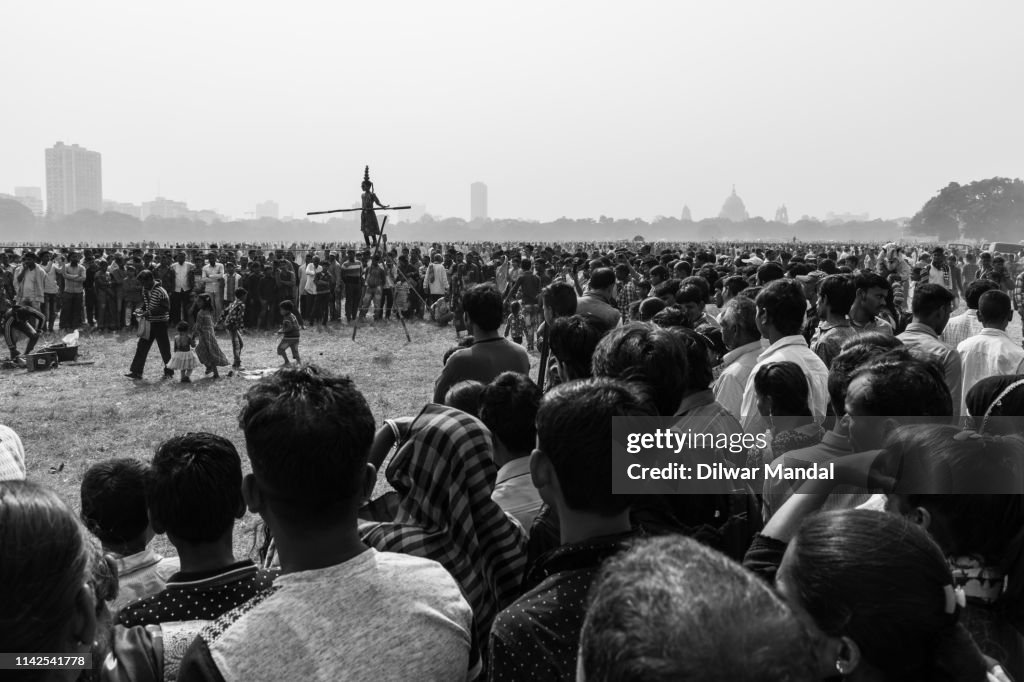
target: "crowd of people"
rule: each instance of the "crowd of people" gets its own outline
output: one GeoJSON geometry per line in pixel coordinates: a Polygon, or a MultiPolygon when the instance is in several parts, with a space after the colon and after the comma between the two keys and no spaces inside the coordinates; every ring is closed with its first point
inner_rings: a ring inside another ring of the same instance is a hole
{"type": "MultiPolygon", "coordinates": [[[[0,651],[93,653],[93,666],[81,679],[121,680],[462,679],[517,680],[826,680],[938,682],[1024,679],[1024,350],[1008,333],[1024,308],[1024,279],[1012,260],[935,247],[792,245],[756,248],[622,244],[611,247],[505,246],[465,250],[410,246],[379,253],[234,254],[211,250],[201,271],[159,250],[101,252],[142,282],[141,320],[152,326],[139,344],[168,342],[168,326],[184,323],[180,354],[192,353],[189,328],[199,323],[215,344],[217,321],[239,330],[264,322],[260,282],[274,281],[272,323],[283,331],[361,314],[424,316],[442,300],[460,338],[446,354],[422,411],[378,423],[354,380],[299,362],[261,380],[245,394],[239,420],[251,472],[244,475],[239,450],[224,433],[168,434],[148,462],[117,458],[92,465],[82,480],[79,515],[51,489],[25,478],[27,452],[14,432],[0,431],[0,651]],[[704,495],[615,494],[613,421],[617,417],[664,417],[682,431],[764,435],[762,446],[704,452],[705,461],[733,470],[772,464],[793,472],[828,465],[836,475],[738,481],[704,495]],[[251,548],[235,546],[233,528],[247,510],[261,519],[251,548]],[[383,293],[389,280],[416,291],[405,308],[383,293]],[[163,557],[148,547],[155,534],[165,534],[178,556],[163,557]],[[233,261],[234,287],[210,276],[222,260],[233,261]],[[319,307],[309,283],[323,273],[332,281],[319,307]],[[539,373],[531,376],[531,353],[540,354],[539,373]],[[372,497],[382,475],[389,492],[372,497]]],[[[26,253],[16,270],[3,261],[23,308],[26,253]]],[[[67,294],[70,254],[56,257],[64,278],[63,306],[78,309],[67,294]]],[[[22,679],[50,679],[24,670],[22,679]]]]}

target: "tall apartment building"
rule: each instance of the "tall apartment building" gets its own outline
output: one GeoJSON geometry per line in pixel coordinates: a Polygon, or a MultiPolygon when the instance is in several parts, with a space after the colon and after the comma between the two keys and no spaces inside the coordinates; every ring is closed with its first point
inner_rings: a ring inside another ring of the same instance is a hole
{"type": "Polygon", "coordinates": [[[77,145],[66,145],[62,142],[57,142],[53,147],[45,150],[46,172],[47,206],[50,215],[68,215],[84,209],[102,212],[102,179],[101,156],[98,152],[91,151],[77,145]]]}

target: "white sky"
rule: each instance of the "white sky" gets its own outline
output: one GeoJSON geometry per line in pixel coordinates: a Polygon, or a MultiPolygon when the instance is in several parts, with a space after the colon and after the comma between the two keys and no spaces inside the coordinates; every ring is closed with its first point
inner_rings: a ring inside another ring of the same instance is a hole
{"type": "Polygon", "coordinates": [[[948,181],[1024,175],[1024,6],[1020,0],[803,2],[775,0],[475,1],[280,2],[5,1],[0,20],[0,193],[21,185],[45,187],[44,149],[60,139],[103,153],[104,198],[139,203],[158,194],[241,218],[265,198],[278,201],[282,215],[349,206],[357,199],[364,164],[369,164],[380,197],[388,203],[424,203],[432,214],[469,217],[469,184],[479,179],[489,186],[490,216],[532,218],[678,215],[688,203],[696,219],[716,214],[734,182],[752,215],[770,216],[784,202],[792,218],[834,211],[868,212],[874,217],[909,216],[948,181]]]}

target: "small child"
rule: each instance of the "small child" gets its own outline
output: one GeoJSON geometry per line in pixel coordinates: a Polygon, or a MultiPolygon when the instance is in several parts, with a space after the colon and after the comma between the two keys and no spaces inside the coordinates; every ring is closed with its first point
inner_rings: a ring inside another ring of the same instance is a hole
{"type": "Polygon", "coordinates": [[[522,345],[526,324],[525,316],[521,313],[521,302],[517,300],[511,302],[511,311],[507,319],[506,325],[504,333],[505,338],[508,338],[511,329],[512,339],[514,343],[522,345]]]}
{"type": "Polygon", "coordinates": [[[448,325],[455,317],[446,299],[442,297],[435,302],[431,307],[431,315],[434,322],[443,327],[448,325]]]}
{"type": "Polygon", "coordinates": [[[102,543],[104,551],[114,555],[118,570],[119,588],[117,596],[110,604],[111,611],[116,611],[129,602],[155,594],[165,589],[167,579],[180,569],[178,559],[167,559],[147,547],[154,535],[147,512],[145,493],[147,467],[138,460],[123,458],[103,461],[93,465],[86,471],[81,484],[81,517],[86,526],[102,543]]]}
{"type": "Polygon", "coordinates": [[[195,345],[193,338],[189,331],[190,325],[185,321],[180,321],[176,328],[178,333],[174,340],[174,351],[171,362],[166,366],[172,370],[179,370],[181,374],[181,383],[190,383],[192,370],[202,365],[194,349],[195,345]]]}
{"type": "Polygon", "coordinates": [[[394,290],[394,296],[393,309],[396,315],[402,319],[406,319],[409,306],[409,300],[411,288],[409,283],[403,279],[395,283],[394,290]]]}
{"type": "Polygon", "coordinates": [[[241,334],[244,327],[246,308],[245,301],[249,292],[240,287],[235,290],[235,300],[229,304],[222,314],[221,321],[229,332],[231,338],[233,358],[232,370],[241,370],[241,362],[240,355],[244,345],[241,334]]]}
{"type": "Polygon", "coordinates": [[[298,348],[300,337],[299,323],[294,313],[294,304],[290,299],[280,302],[279,309],[282,319],[282,325],[276,334],[281,334],[283,338],[278,345],[277,351],[284,361],[283,366],[289,366],[289,361],[286,352],[290,347],[295,363],[300,363],[298,348]]]}

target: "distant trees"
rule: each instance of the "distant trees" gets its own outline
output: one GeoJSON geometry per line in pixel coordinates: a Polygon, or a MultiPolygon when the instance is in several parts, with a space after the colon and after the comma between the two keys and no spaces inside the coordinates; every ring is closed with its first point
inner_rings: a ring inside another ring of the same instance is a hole
{"type": "Polygon", "coordinates": [[[954,182],[949,184],[928,201],[909,222],[909,230],[915,234],[934,235],[945,242],[962,238],[982,238],[1018,241],[1024,234],[1024,180],[995,177],[962,185],[954,182]]]}
{"type": "Polygon", "coordinates": [[[31,236],[36,226],[36,218],[30,209],[12,198],[0,197],[0,228],[4,228],[2,233],[20,241],[31,236]]]}

